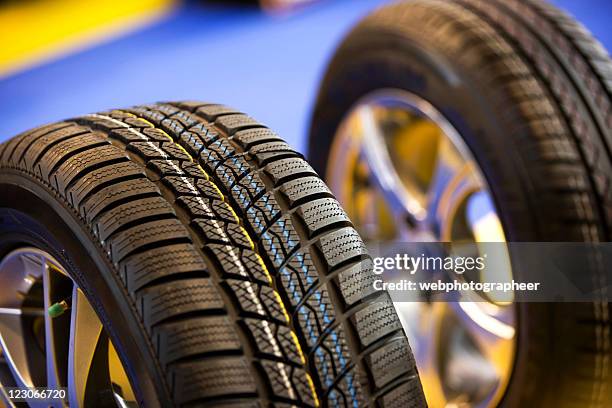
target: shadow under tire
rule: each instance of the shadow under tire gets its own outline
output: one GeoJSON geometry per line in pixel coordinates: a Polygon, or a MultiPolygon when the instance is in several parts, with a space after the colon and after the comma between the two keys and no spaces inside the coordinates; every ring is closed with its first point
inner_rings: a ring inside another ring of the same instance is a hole
{"type": "Polygon", "coordinates": [[[336,200],[308,163],[274,133],[245,114],[225,106],[195,102],[153,104],[92,114],[30,130],[0,145],[0,257],[22,244],[43,248],[65,265],[72,278],[77,281],[98,314],[127,368],[139,403],[149,406],[267,406],[274,403],[302,406],[372,406],[384,401],[386,406],[424,406],[413,356],[387,293],[371,291],[371,260],[358,234],[336,200]]]}

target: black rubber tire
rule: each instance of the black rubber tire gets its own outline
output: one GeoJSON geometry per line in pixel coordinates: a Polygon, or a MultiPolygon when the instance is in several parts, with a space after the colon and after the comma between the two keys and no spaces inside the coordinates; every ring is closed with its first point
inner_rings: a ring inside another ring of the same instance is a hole
{"type": "Polygon", "coordinates": [[[0,145],[0,256],[24,243],[46,249],[64,263],[90,299],[128,368],[140,403],[146,406],[207,405],[267,406],[271,404],[307,406],[368,406],[384,400],[386,406],[424,406],[414,360],[388,294],[372,291],[371,261],[358,234],[325,185],[303,158],[265,126],[227,106],[191,102],[148,105],[85,116],[31,130],[0,145]]]}
{"type": "MultiPolygon", "coordinates": [[[[309,142],[309,159],[319,174],[325,174],[334,165],[328,161],[331,143],[342,119],[355,103],[367,93],[387,88],[407,90],[431,102],[457,128],[477,160],[488,180],[508,241],[610,241],[612,227],[612,65],[606,51],[579,23],[554,7],[536,0],[416,0],[383,7],[366,18],[349,34],[333,57],[323,82],[314,111],[309,142]]],[[[611,305],[604,300],[590,304],[518,304],[518,352],[512,377],[502,404],[511,407],[612,407],[611,305]]]]}

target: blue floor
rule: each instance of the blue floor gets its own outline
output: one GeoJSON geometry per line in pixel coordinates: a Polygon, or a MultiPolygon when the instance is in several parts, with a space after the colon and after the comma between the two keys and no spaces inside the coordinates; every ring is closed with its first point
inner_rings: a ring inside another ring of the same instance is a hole
{"type": "MultiPolygon", "coordinates": [[[[154,25],[124,37],[14,75],[0,81],[0,142],[19,132],[41,124],[99,110],[161,100],[198,99],[228,104],[241,109],[275,129],[294,147],[304,151],[308,120],[320,77],[331,54],[345,32],[362,16],[386,0],[338,0],[320,3],[300,14],[288,17],[272,17],[248,8],[203,6],[195,2],[188,2],[154,25]]],[[[612,30],[610,26],[612,3],[607,0],[556,0],[555,3],[567,9],[587,25],[608,48],[612,50],[612,30]]]]}

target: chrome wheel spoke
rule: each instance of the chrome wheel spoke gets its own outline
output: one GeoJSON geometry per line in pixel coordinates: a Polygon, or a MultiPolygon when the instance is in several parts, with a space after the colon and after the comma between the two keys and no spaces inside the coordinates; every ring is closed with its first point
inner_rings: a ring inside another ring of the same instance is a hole
{"type": "Polygon", "coordinates": [[[495,210],[494,205],[490,197],[481,191],[470,197],[467,205],[466,212],[466,216],[474,235],[475,242],[505,242],[505,235],[500,221],[495,210]]]}
{"type": "Polygon", "coordinates": [[[515,333],[514,323],[509,315],[507,308],[499,308],[491,304],[483,302],[459,302],[450,304],[461,326],[467,335],[474,343],[478,351],[490,367],[494,369],[495,378],[502,378],[504,373],[510,368],[511,360],[501,357],[512,353],[515,333]],[[495,309],[497,312],[494,314],[486,311],[485,308],[495,309]]]}
{"type": "Polygon", "coordinates": [[[420,223],[425,217],[425,210],[419,202],[405,187],[395,169],[384,140],[384,135],[377,122],[372,108],[365,106],[358,109],[356,117],[359,121],[359,126],[353,127],[361,130],[362,148],[361,152],[369,165],[372,180],[384,196],[394,215],[401,220],[405,220],[414,225],[420,223]]]}
{"type": "Polygon", "coordinates": [[[26,347],[22,325],[21,315],[5,314],[0,314],[0,333],[2,333],[2,350],[10,350],[10,354],[4,351],[4,354],[14,379],[17,387],[31,387],[33,383],[28,366],[26,347]]]}
{"type": "Polygon", "coordinates": [[[452,233],[453,224],[456,220],[461,205],[466,202],[469,195],[481,189],[480,184],[474,175],[470,165],[466,163],[457,164],[450,147],[441,147],[437,159],[432,181],[427,191],[427,217],[429,225],[433,228],[437,238],[442,241],[449,241],[452,233]]]}
{"type": "MultiPolygon", "coordinates": [[[[43,313],[43,309],[31,307],[23,309],[18,300],[10,296],[1,296],[0,309],[0,337],[4,357],[11,371],[16,387],[33,387],[36,382],[33,374],[40,376],[38,372],[30,371],[28,357],[30,345],[26,344],[26,339],[23,322],[24,316],[38,316],[43,313]]],[[[41,277],[43,268],[39,257],[21,254],[3,260],[0,278],[0,288],[15,288],[21,293],[27,292],[37,279],[41,277]]],[[[45,368],[39,365],[40,370],[45,368]]]]}
{"type": "Polygon", "coordinates": [[[87,385],[94,359],[95,354],[102,336],[102,326],[95,312],[85,297],[82,291],[75,284],[72,296],[70,334],[70,344],[68,362],[68,390],[70,407],[79,407],[84,406],[87,385]]]}

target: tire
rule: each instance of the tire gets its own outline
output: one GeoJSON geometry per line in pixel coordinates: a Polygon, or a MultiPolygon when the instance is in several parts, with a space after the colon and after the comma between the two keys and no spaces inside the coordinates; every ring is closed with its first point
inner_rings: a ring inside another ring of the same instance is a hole
{"type": "Polygon", "coordinates": [[[424,406],[413,356],[387,293],[370,291],[370,257],[348,218],[313,169],[276,134],[247,116],[227,106],[190,102],[149,105],[94,114],[37,128],[0,144],[0,257],[21,244],[44,249],[65,265],[72,278],[77,281],[101,319],[126,367],[139,404],[146,406],[267,406],[271,404],[307,406],[424,406]]]}
{"type": "MultiPolygon", "coordinates": [[[[459,132],[487,179],[508,241],[544,241],[608,242],[612,237],[612,66],[608,54],[583,26],[556,8],[537,0],[459,0],[452,2],[433,0],[417,0],[383,7],[364,19],[343,41],[332,60],[325,75],[314,110],[309,141],[309,160],[321,175],[334,170],[329,158],[334,136],[343,118],[362,97],[376,91],[391,88],[408,91],[426,100],[445,116],[459,132]]],[[[511,377],[501,406],[574,407],[606,407],[612,404],[611,306],[606,300],[590,303],[522,303],[517,305],[518,321],[517,352],[511,377]]]]}

